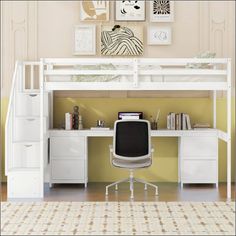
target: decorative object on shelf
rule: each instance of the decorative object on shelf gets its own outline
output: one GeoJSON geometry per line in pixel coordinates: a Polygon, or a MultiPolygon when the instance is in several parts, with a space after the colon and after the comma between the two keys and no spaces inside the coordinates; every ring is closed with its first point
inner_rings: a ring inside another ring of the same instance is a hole
{"type": "Polygon", "coordinates": [[[210,128],[210,124],[208,123],[197,123],[193,125],[193,128],[196,129],[201,129],[202,128],[203,129],[210,128]]]}
{"type": "Polygon", "coordinates": [[[118,21],[145,21],[145,1],[115,1],[115,20],[118,21]]]}
{"type": "Polygon", "coordinates": [[[113,25],[115,26],[102,26],[101,35],[101,54],[104,55],[116,55],[116,56],[120,55],[135,56],[142,55],[143,53],[143,31],[142,27],[134,25],[133,26],[129,25],[130,26],[113,25]]]}
{"type": "Polygon", "coordinates": [[[96,123],[96,127],[105,127],[105,121],[103,120],[97,120],[96,123]]]}
{"type": "MultiPolygon", "coordinates": [[[[188,63],[186,66],[186,68],[197,69],[211,68],[212,66],[212,64],[208,63],[188,63]]],[[[200,53],[195,57],[193,58],[215,58],[216,54],[216,53],[208,51],[204,51],[206,52],[200,53]]]]}
{"type": "Polygon", "coordinates": [[[171,27],[163,27],[153,26],[149,26],[148,31],[148,45],[170,45],[171,43],[171,27]]]}
{"type": "Polygon", "coordinates": [[[79,115],[79,120],[78,129],[81,130],[83,129],[83,126],[82,117],[83,116],[79,115]]]}
{"type": "Polygon", "coordinates": [[[72,118],[73,122],[73,129],[78,130],[79,128],[79,107],[78,106],[74,106],[73,109],[73,116],[72,114],[73,120],[72,118]]]}
{"type": "Polygon", "coordinates": [[[174,21],[174,1],[166,0],[153,0],[155,1],[150,1],[150,21],[153,22],[170,22],[174,21]]]}
{"type": "Polygon", "coordinates": [[[96,53],[96,25],[90,25],[92,24],[88,25],[83,25],[75,26],[74,37],[74,55],[95,55],[96,53]]]}
{"type": "Polygon", "coordinates": [[[154,120],[153,116],[150,116],[151,129],[153,130],[157,130],[158,128],[159,119],[160,113],[160,109],[158,109],[157,112],[155,119],[154,120]]]}
{"type": "Polygon", "coordinates": [[[108,21],[109,19],[109,1],[100,1],[82,0],[84,1],[80,1],[80,20],[83,21],[108,21]]]}
{"type": "Polygon", "coordinates": [[[65,130],[71,130],[72,128],[72,122],[73,124],[72,119],[72,114],[68,113],[65,113],[65,130]]]}

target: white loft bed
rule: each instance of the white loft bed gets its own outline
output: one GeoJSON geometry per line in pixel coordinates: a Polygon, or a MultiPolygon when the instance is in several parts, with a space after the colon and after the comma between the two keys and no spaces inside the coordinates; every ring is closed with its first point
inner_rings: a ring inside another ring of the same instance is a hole
{"type": "Polygon", "coordinates": [[[227,143],[227,198],[231,199],[231,60],[222,58],[208,59],[184,58],[148,58],[132,59],[120,58],[44,58],[37,62],[27,62],[17,63],[13,78],[13,82],[6,123],[6,158],[9,152],[9,145],[11,137],[8,137],[8,131],[11,130],[10,124],[12,119],[13,99],[14,91],[18,85],[24,92],[32,93],[33,92],[39,92],[40,96],[40,152],[41,194],[43,198],[43,187],[44,145],[46,137],[44,121],[45,121],[44,106],[45,98],[43,95],[47,92],[58,90],[81,90],[86,91],[123,90],[128,91],[132,90],[139,91],[159,91],[164,90],[169,91],[173,90],[180,91],[186,90],[197,91],[204,90],[213,92],[213,128],[216,129],[216,91],[225,91],[227,95],[227,131],[217,130],[218,138],[227,143]],[[35,90],[34,85],[34,75],[35,67],[39,69],[39,90],[35,90]],[[25,81],[26,67],[30,67],[29,78],[30,87],[25,90],[25,81]],[[16,84],[16,78],[22,81],[22,85],[16,84]]]}

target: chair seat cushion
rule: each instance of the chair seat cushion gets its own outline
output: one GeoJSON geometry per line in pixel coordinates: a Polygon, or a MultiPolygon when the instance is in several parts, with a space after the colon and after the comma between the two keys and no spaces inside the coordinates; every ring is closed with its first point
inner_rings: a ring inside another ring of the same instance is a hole
{"type": "Polygon", "coordinates": [[[143,168],[148,167],[152,164],[151,159],[149,158],[143,160],[135,161],[129,161],[118,159],[119,158],[114,158],[112,162],[113,165],[117,167],[131,169],[143,168]]]}

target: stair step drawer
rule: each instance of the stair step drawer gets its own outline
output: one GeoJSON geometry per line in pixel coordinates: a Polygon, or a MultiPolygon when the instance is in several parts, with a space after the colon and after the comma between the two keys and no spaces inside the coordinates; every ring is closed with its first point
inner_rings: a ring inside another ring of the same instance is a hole
{"type": "Polygon", "coordinates": [[[15,168],[34,168],[39,167],[40,159],[40,147],[39,143],[28,143],[20,144],[22,143],[17,143],[13,145],[13,156],[12,167],[15,168]]]}
{"type": "Polygon", "coordinates": [[[30,171],[28,172],[22,172],[10,173],[8,176],[7,186],[8,192],[8,198],[40,198],[40,190],[41,182],[39,171],[30,171]]]}
{"type": "MultiPolygon", "coordinates": [[[[15,104],[16,116],[39,116],[40,114],[40,95],[38,94],[30,94],[16,93],[15,98],[15,104]]],[[[48,94],[45,94],[44,97],[44,116],[48,116],[48,94]]]]}
{"type": "Polygon", "coordinates": [[[13,129],[14,135],[14,140],[17,141],[23,141],[27,140],[28,141],[39,141],[40,135],[40,119],[38,118],[28,118],[30,119],[22,118],[16,118],[14,124],[14,131],[13,129]]]}
{"type": "Polygon", "coordinates": [[[85,161],[83,160],[72,160],[69,159],[65,160],[52,160],[51,165],[51,170],[52,176],[50,177],[54,180],[84,180],[85,176],[85,161]]]}

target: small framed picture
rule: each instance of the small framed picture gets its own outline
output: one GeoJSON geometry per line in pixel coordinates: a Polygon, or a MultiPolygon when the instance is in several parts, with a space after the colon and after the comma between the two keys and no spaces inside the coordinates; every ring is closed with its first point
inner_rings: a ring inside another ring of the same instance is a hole
{"type": "Polygon", "coordinates": [[[81,25],[75,26],[74,35],[74,55],[95,55],[96,53],[96,25],[90,25],[92,24],[88,25],[81,25]]]}
{"type": "Polygon", "coordinates": [[[171,43],[171,27],[166,27],[150,26],[148,29],[148,45],[170,45],[171,43]]]}
{"type": "Polygon", "coordinates": [[[150,1],[150,22],[173,22],[174,20],[174,1],[166,0],[152,0],[154,1],[150,1]]]}
{"type": "Polygon", "coordinates": [[[134,1],[130,0],[132,1],[115,1],[115,20],[118,21],[145,21],[145,1],[134,1]]]}
{"type": "Polygon", "coordinates": [[[109,21],[109,1],[103,1],[105,0],[99,1],[89,1],[84,0],[80,1],[80,20],[83,21],[109,21]]]}

